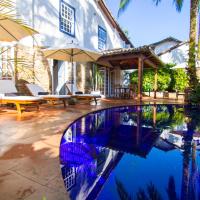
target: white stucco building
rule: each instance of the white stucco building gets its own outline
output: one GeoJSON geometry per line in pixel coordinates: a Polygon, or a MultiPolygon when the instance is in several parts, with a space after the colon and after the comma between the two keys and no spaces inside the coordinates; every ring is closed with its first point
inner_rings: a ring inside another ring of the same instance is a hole
{"type": "MultiPolygon", "coordinates": [[[[5,76],[14,77],[19,91],[26,94],[24,82],[35,83],[41,86],[45,89],[53,93],[60,94],[67,94],[66,84],[69,84],[73,91],[80,91],[88,93],[94,90],[100,90],[101,94],[109,97],[115,95],[115,90],[116,86],[123,84],[123,70],[138,69],[138,96],[141,97],[142,73],[143,68],[156,68],[162,64],[159,59],[149,47],[145,46],[138,48],[130,48],[134,47],[106,6],[104,0],[47,0],[43,1],[39,0],[23,0],[25,1],[16,0],[16,11],[19,17],[23,19],[29,26],[40,32],[33,37],[25,38],[18,43],[14,45],[14,49],[9,52],[5,50],[5,57],[11,57],[15,58],[14,64],[7,62],[0,64],[0,76],[5,76]],[[92,51],[103,52],[102,60],[98,62],[97,73],[93,63],[74,63],[73,70],[71,63],[50,59],[46,59],[42,49],[51,48],[66,48],[72,44],[77,47],[88,49],[92,51]],[[22,60],[24,62],[17,62],[22,60]]],[[[4,61],[9,59],[0,59],[4,61]]]]}
{"type": "Polygon", "coordinates": [[[39,31],[40,34],[35,37],[37,41],[38,45],[46,47],[57,48],[61,47],[66,46],[71,43],[77,44],[78,46],[87,48],[91,50],[97,50],[108,49],[125,47],[131,44],[127,37],[120,28],[102,0],[47,0],[43,1],[39,0],[23,0],[25,1],[16,0],[17,4],[16,3],[18,12],[23,19],[28,23],[28,25],[39,31]],[[100,39],[102,40],[100,44],[100,39]]]}
{"type": "MultiPolygon", "coordinates": [[[[28,60],[29,69],[20,66],[20,70],[17,70],[13,63],[4,62],[3,59],[1,64],[0,75],[15,76],[15,79],[18,79],[30,82],[34,82],[55,93],[63,94],[66,93],[65,83],[72,81],[71,65],[67,62],[56,60],[47,59],[43,56],[42,49],[47,48],[66,48],[70,43],[78,47],[100,52],[109,49],[133,47],[132,43],[129,40],[106,6],[104,0],[47,0],[43,1],[39,0],[15,0],[16,4],[16,14],[21,18],[31,27],[40,32],[32,38],[32,37],[25,38],[16,44],[10,44],[14,47],[1,56],[5,58],[10,57],[16,57],[28,60]]],[[[91,63],[74,63],[74,70],[73,85],[74,91],[79,90],[85,92],[91,91],[92,87],[92,69],[93,67],[91,63]]],[[[103,80],[101,82],[98,87],[106,97],[110,94],[111,81],[115,80],[121,74],[120,70],[110,70],[110,68],[100,65],[99,70],[103,80]]]]}
{"type": "MultiPolygon", "coordinates": [[[[189,42],[187,41],[181,41],[172,37],[168,37],[168,38],[162,40],[158,42],[154,43],[150,45],[151,47],[154,51],[160,58],[164,63],[166,63],[175,64],[174,68],[181,68],[185,69],[188,65],[188,60],[189,46],[189,42]]],[[[199,68],[200,67],[198,63],[197,64],[197,68],[199,68]]]]}
{"type": "MultiPolygon", "coordinates": [[[[25,45],[29,44],[29,45],[33,44],[44,48],[59,48],[66,47],[72,43],[76,46],[86,48],[93,51],[102,51],[108,49],[124,48],[133,46],[106,6],[104,0],[47,0],[43,1],[39,0],[23,0],[25,1],[16,0],[17,10],[18,13],[27,24],[39,32],[40,34],[34,36],[35,40],[34,41],[30,38],[23,39],[21,43],[25,45]]],[[[68,62],[53,60],[49,61],[52,75],[52,92],[61,94],[66,93],[64,86],[66,82],[70,82],[71,66],[68,62]]],[[[90,91],[91,84],[89,79],[91,79],[91,71],[92,65],[87,63],[76,63],[74,66],[74,86],[73,84],[74,91],[79,90],[86,92],[90,91]]],[[[119,71],[113,72],[102,66],[99,69],[104,81],[99,87],[103,95],[109,95],[110,87],[111,76],[119,76],[119,71]]]]}

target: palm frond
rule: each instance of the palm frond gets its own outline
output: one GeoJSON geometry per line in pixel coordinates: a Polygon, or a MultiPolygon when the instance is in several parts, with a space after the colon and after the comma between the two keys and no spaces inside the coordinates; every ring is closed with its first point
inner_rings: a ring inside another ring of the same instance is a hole
{"type": "Polygon", "coordinates": [[[159,192],[155,186],[151,181],[150,183],[147,187],[148,195],[149,195],[149,199],[156,200],[162,200],[161,196],[159,192]]]}
{"type": "MultiPolygon", "coordinates": [[[[180,12],[181,12],[183,5],[184,0],[173,0],[173,2],[175,5],[177,11],[180,12]]],[[[157,7],[159,3],[161,3],[162,0],[153,0],[153,3],[154,1],[157,7]]]]}
{"type": "Polygon", "coordinates": [[[174,0],[174,3],[176,7],[176,10],[179,12],[181,12],[183,5],[184,0],[174,0]]]}
{"type": "Polygon", "coordinates": [[[13,1],[9,0],[0,0],[1,9],[2,8],[8,8],[13,7],[14,3],[13,1]]]}
{"type": "Polygon", "coordinates": [[[163,0],[153,0],[153,3],[154,1],[157,7],[158,5],[158,4],[163,0]]]}
{"type": "Polygon", "coordinates": [[[198,13],[200,10],[200,0],[199,0],[198,7],[198,13]]]}
{"type": "Polygon", "coordinates": [[[16,4],[12,1],[8,0],[0,0],[0,13],[3,14],[8,13],[12,13],[10,12],[14,13],[15,7],[16,4]]]}
{"type": "MultiPolygon", "coordinates": [[[[120,0],[120,2],[118,12],[118,17],[119,17],[121,13],[125,11],[129,5],[131,1],[132,0],[120,0]]],[[[183,6],[184,0],[173,0],[173,2],[175,5],[177,11],[180,12],[181,12],[183,6]]],[[[153,1],[157,7],[159,4],[159,2],[160,4],[162,0],[153,0],[153,1]]],[[[200,8],[200,0],[199,2],[199,10],[200,8]]]]}
{"type": "Polygon", "coordinates": [[[117,191],[121,200],[131,200],[132,198],[126,190],[125,187],[121,181],[116,178],[115,180],[117,187],[117,191]]]}
{"type": "Polygon", "coordinates": [[[132,0],[120,0],[119,8],[118,13],[118,18],[122,12],[124,12],[132,0]]]}
{"type": "Polygon", "coordinates": [[[137,193],[136,195],[136,199],[139,200],[148,200],[148,198],[144,190],[145,189],[140,188],[137,193]]]}
{"type": "Polygon", "coordinates": [[[23,26],[24,26],[25,29],[30,29],[28,30],[33,31],[28,25],[28,23],[23,19],[21,17],[16,11],[16,7],[17,7],[15,2],[10,0],[0,0],[0,20],[3,19],[10,19],[19,24],[23,26]]]}
{"type": "Polygon", "coordinates": [[[177,197],[175,185],[174,177],[172,176],[169,177],[167,192],[168,196],[168,199],[171,200],[177,200],[180,198],[177,197]]]}

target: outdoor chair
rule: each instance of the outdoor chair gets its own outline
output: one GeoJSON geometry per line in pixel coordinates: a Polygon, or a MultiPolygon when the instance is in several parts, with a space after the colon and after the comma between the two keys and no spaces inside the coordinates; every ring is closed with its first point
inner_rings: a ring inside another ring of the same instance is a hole
{"type": "Polygon", "coordinates": [[[0,80],[0,104],[14,104],[16,107],[18,115],[21,116],[22,112],[23,111],[24,111],[23,105],[33,105],[37,107],[37,110],[39,110],[39,104],[40,104],[42,99],[41,97],[25,96],[19,96],[19,94],[17,90],[13,81],[11,80],[0,80]]]}
{"type": "Polygon", "coordinates": [[[49,102],[53,105],[55,105],[55,102],[61,102],[65,105],[63,106],[66,107],[66,101],[71,98],[71,95],[54,95],[50,94],[43,89],[43,88],[36,84],[26,84],[27,87],[31,94],[36,97],[38,96],[45,100],[49,102]]]}
{"type": "Polygon", "coordinates": [[[119,84],[116,84],[114,87],[114,94],[115,92],[114,96],[117,98],[121,98],[121,87],[123,87],[119,84]]]}
{"type": "Polygon", "coordinates": [[[68,94],[72,95],[70,96],[78,100],[83,100],[90,101],[88,102],[94,101],[97,106],[97,100],[101,98],[100,91],[93,91],[89,94],[86,94],[82,92],[78,91],[74,92],[74,94],[72,94],[72,92],[70,90],[68,85],[66,83],[66,88],[68,92],[68,94]]]}
{"type": "Polygon", "coordinates": [[[120,85],[115,85],[115,97],[118,98],[127,99],[131,98],[131,96],[133,92],[133,87],[129,85],[128,86],[120,85]]]}
{"type": "Polygon", "coordinates": [[[130,85],[129,85],[124,89],[123,96],[125,99],[130,99],[131,98],[132,90],[133,92],[133,87],[130,85]]]}

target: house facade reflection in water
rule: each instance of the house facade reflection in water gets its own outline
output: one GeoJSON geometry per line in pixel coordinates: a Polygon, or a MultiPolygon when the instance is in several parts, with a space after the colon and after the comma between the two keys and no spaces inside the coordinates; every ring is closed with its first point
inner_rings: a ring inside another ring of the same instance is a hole
{"type": "Polygon", "coordinates": [[[200,118],[198,114],[200,111],[198,107],[193,108],[188,106],[187,107],[171,105],[147,105],[145,106],[133,106],[113,108],[96,112],[79,119],[66,130],[62,138],[60,148],[60,155],[61,169],[65,187],[71,199],[124,199],[124,197],[131,199],[170,199],[200,199],[200,176],[198,171],[199,161],[197,154],[200,142],[200,118]]]}

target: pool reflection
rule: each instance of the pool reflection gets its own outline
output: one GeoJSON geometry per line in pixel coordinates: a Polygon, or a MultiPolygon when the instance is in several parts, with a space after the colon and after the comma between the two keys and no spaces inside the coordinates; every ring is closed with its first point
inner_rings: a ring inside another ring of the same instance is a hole
{"type": "Polygon", "coordinates": [[[78,120],[67,129],[62,138],[60,148],[60,155],[61,169],[65,187],[68,192],[71,199],[156,199],[200,199],[200,176],[198,170],[199,161],[196,154],[199,149],[200,123],[199,108],[195,108],[171,105],[155,105],[153,106],[137,106],[121,107],[109,109],[90,114],[78,120]],[[133,166],[138,163],[139,167],[133,166]],[[162,173],[163,177],[157,175],[162,173]]]}

